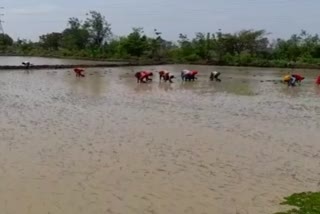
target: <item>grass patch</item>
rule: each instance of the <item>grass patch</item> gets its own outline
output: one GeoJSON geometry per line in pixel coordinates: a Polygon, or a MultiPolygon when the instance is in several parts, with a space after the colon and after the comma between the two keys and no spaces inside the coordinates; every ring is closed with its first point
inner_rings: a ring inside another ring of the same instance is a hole
{"type": "Polygon", "coordinates": [[[283,205],[287,205],[292,206],[295,207],[288,211],[284,212],[279,212],[275,214],[320,214],[320,192],[306,192],[302,193],[297,193],[285,198],[285,201],[280,204],[283,205]]]}

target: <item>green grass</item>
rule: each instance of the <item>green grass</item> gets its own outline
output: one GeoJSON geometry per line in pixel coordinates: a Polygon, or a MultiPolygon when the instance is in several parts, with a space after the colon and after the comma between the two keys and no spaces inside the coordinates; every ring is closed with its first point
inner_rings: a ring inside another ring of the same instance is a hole
{"type": "Polygon", "coordinates": [[[288,205],[293,207],[292,209],[287,211],[288,212],[279,212],[275,214],[320,214],[320,192],[314,192],[316,193],[310,192],[306,192],[304,193],[297,193],[285,198],[285,201],[280,204],[284,205],[288,205]]]}

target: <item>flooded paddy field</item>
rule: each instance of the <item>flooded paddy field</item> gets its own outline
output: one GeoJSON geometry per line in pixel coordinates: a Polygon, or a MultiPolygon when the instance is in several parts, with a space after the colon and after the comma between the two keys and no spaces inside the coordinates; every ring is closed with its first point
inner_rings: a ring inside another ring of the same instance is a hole
{"type": "Polygon", "coordinates": [[[85,78],[78,78],[69,70],[0,71],[0,208],[4,213],[57,214],[86,214],[90,213],[139,214],[149,213],[202,214],[220,213],[227,214],[268,214],[278,211],[282,198],[295,192],[320,190],[320,88],[313,84],[318,73],[314,71],[298,71],[308,77],[300,87],[290,88],[272,80],[278,80],[288,71],[273,69],[239,68],[201,66],[179,66],[158,67],[87,69],[85,78]],[[185,67],[200,70],[199,81],[182,83],[178,77],[173,84],[159,82],[156,75],[152,84],[137,84],[132,74],[140,69],[167,69],[179,76],[179,71],[185,67]],[[211,70],[221,71],[222,83],[207,81],[211,70]]]}

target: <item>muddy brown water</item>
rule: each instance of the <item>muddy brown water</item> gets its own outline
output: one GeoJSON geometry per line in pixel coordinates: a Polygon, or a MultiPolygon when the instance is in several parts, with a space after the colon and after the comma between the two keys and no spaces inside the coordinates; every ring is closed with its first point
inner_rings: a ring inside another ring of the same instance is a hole
{"type": "MultiPolygon", "coordinates": [[[[141,68],[88,69],[85,78],[77,78],[69,70],[15,71],[0,71],[0,210],[7,214],[27,213],[34,214],[67,214],[108,213],[133,214],[151,213],[160,214],[175,213],[269,214],[280,210],[279,204],[283,197],[295,192],[320,190],[320,89],[313,84],[317,71],[300,71],[308,77],[300,87],[290,88],[270,80],[279,80],[286,71],[273,69],[237,68],[199,66],[193,66],[201,72],[198,82],[182,83],[179,78],[172,84],[159,82],[156,76],[151,84],[136,84],[133,73],[141,68]],[[208,75],[211,70],[222,71],[222,83],[208,82],[208,75]]],[[[163,66],[178,75],[183,66],[163,66]]],[[[160,67],[147,67],[151,69],[160,69],[160,67]]]]}

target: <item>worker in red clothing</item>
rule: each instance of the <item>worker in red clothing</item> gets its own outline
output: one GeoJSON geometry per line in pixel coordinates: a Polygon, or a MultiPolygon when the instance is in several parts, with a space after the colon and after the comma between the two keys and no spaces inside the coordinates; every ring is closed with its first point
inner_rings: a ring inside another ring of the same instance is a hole
{"type": "Polygon", "coordinates": [[[291,74],[293,75],[287,74],[289,75],[284,76],[284,83],[285,83],[289,84],[287,85],[292,87],[296,86],[296,83],[300,83],[299,84],[303,81],[302,80],[306,79],[304,77],[298,74],[291,74]]]}
{"type": "Polygon", "coordinates": [[[295,82],[299,83],[299,84],[306,78],[298,74],[292,74],[292,78],[293,76],[295,78],[295,82]]]}
{"type": "Polygon", "coordinates": [[[194,76],[198,74],[198,71],[194,70],[192,70],[191,73],[192,76],[194,76]]]}
{"type": "Polygon", "coordinates": [[[84,69],[78,68],[74,68],[74,72],[75,72],[77,77],[85,77],[84,73],[83,75],[84,69]]]}
{"type": "Polygon", "coordinates": [[[140,83],[145,83],[153,80],[152,79],[151,77],[153,76],[153,73],[149,71],[139,71],[141,72],[137,72],[135,75],[136,79],[137,77],[137,81],[138,83],[142,82],[140,83]]]}
{"type": "Polygon", "coordinates": [[[319,85],[320,85],[320,75],[319,75],[316,80],[316,84],[319,85]]]}

